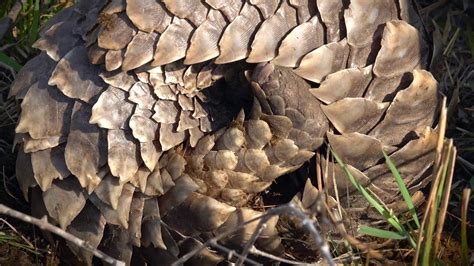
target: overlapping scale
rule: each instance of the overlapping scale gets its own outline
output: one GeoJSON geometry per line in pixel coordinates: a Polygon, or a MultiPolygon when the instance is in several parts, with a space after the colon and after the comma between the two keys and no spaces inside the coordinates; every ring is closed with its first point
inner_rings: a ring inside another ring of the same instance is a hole
{"type": "Polygon", "coordinates": [[[347,33],[347,38],[348,42],[351,47],[351,54],[349,62],[349,66],[354,67],[360,66],[362,67],[373,61],[373,56],[372,47],[374,40],[378,40],[380,38],[382,26],[387,22],[398,18],[398,14],[396,5],[394,1],[387,0],[377,1],[357,1],[351,1],[348,9],[344,11],[344,16],[347,33]]]}
{"type": "Polygon", "coordinates": [[[204,62],[208,60],[216,57],[219,55],[219,51],[218,42],[222,34],[223,30],[227,25],[224,15],[220,11],[216,10],[211,10],[208,15],[206,20],[198,27],[191,38],[189,47],[186,53],[186,58],[184,62],[186,64],[194,64],[204,62]]]}
{"type": "Polygon", "coordinates": [[[239,14],[226,28],[219,42],[220,54],[216,59],[216,64],[223,64],[245,59],[250,52],[250,44],[253,39],[255,31],[262,20],[261,19],[260,14],[257,8],[247,3],[245,3],[239,14]]]}
{"type": "Polygon", "coordinates": [[[172,22],[166,29],[162,34],[159,39],[157,44],[152,65],[158,66],[173,62],[182,58],[185,57],[186,52],[191,34],[194,29],[193,27],[187,20],[174,17],[172,22]]]}
{"type": "MultiPolygon", "coordinates": [[[[437,135],[432,129],[439,100],[436,82],[428,71],[421,70],[429,53],[416,15],[409,1],[378,1],[352,0],[347,4],[334,0],[305,1],[293,0],[169,1],[139,0],[83,0],[72,8],[62,11],[45,26],[36,47],[43,51],[21,70],[9,95],[24,99],[16,140],[21,146],[17,163],[17,178],[24,196],[34,186],[36,212],[47,212],[50,220],[113,256],[129,262],[136,251],[149,263],[171,263],[207,238],[262,214],[248,207],[249,199],[268,188],[276,178],[300,168],[326,140],[332,148],[347,164],[354,177],[388,203],[395,203],[398,190],[384,162],[382,150],[388,153],[405,179],[410,191],[415,192],[426,183],[426,170],[430,167],[437,135]]],[[[256,246],[268,252],[282,252],[276,215],[257,239],[256,246]]],[[[330,191],[346,191],[350,185],[341,169],[327,158],[323,158],[324,164],[334,171],[335,179],[324,180],[330,191]]],[[[235,248],[243,247],[258,223],[251,223],[219,243],[235,248]]],[[[193,258],[193,262],[216,264],[226,259],[210,249],[205,249],[193,258]]],[[[351,188],[349,213],[368,206],[351,188]]],[[[71,247],[72,252],[86,264],[92,263],[92,254],[71,247]]],[[[302,203],[309,206],[314,195],[306,187],[302,203]]]]}
{"type": "Polygon", "coordinates": [[[168,26],[171,23],[172,17],[167,10],[163,5],[162,1],[148,0],[126,0],[126,11],[127,15],[135,26],[139,29],[143,31],[148,32],[156,31],[162,33],[168,26]],[[142,8],[145,6],[147,8],[142,8]]]}
{"type": "Polygon", "coordinates": [[[205,19],[208,12],[208,9],[206,5],[200,1],[188,0],[162,0],[168,10],[174,15],[178,17],[183,19],[187,19],[197,26],[202,24],[205,19]]]}
{"type": "Polygon", "coordinates": [[[101,71],[100,67],[91,64],[88,60],[87,51],[85,47],[81,46],[76,46],[69,51],[64,57],[62,57],[56,66],[48,82],[48,85],[57,87],[62,93],[70,98],[77,99],[87,102],[93,102],[95,97],[103,90],[104,84],[98,75],[99,75],[101,71]],[[80,86],[82,90],[77,90],[75,86],[80,86]]]}
{"type": "Polygon", "coordinates": [[[283,1],[283,2],[275,13],[268,17],[261,25],[256,33],[251,46],[251,51],[246,61],[252,63],[269,61],[276,56],[277,49],[283,36],[287,34],[291,29],[297,25],[297,17],[296,10],[287,3],[287,1],[283,1]]]}

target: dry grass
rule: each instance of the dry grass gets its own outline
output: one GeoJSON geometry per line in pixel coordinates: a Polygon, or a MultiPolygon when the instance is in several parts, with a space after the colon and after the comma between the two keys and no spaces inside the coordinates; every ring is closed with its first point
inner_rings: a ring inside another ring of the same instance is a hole
{"type": "MultiPolygon", "coordinates": [[[[451,190],[451,195],[446,207],[446,219],[444,229],[445,243],[454,242],[460,243],[462,238],[466,238],[465,244],[474,247],[474,206],[473,197],[463,199],[463,189],[474,189],[474,19],[468,15],[474,13],[474,2],[458,0],[450,1],[426,1],[420,1],[423,5],[422,13],[428,29],[431,33],[435,47],[435,56],[431,70],[439,82],[440,87],[447,96],[449,100],[447,117],[448,123],[446,136],[453,139],[458,151],[451,190]],[[461,233],[461,222],[467,220],[465,226],[466,230],[461,233]],[[465,212],[461,212],[461,206],[465,207],[465,212]]],[[[440,253],[448,255],[451,251],[447,248],[440,248],[440,253]]],[[[467,249],[466,245],[462,248],[467,249]]]]}

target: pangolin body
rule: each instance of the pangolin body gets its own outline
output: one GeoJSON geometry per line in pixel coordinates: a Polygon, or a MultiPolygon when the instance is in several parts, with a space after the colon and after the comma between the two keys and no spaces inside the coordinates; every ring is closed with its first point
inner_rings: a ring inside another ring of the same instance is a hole
{"type": "MultiPolygon", "coordinates": [[[[45,25],[35,46],[42,52],[26,64],[17,77],[10,94],[22,100],[22,114],[16,130],[17,142],[21,144],[17,162],[17,178],[25,197],[30,199],[34,211],[96,247],[100,245],[108,254],[129,263],[134,252],[138,252],[149,262],[171,263],[209,237],[262,214],[246,205],[250,198],[268,188],[276,178],[300,168],[326,141],[346,163],[355,177],[389,205],[396,199],[398,188],[383,160],[383,150],[390,154],[411,192],[415,193],[426,181],[426,172],[432,160],[436,137],[433,125],[438,103],[437,84],[431,74],[425,70],[429,54],[419,18],[410,0],[324,0],[310,1],[288,0],[82,0],[77,4],[62,11],[45,25]]],[[[270,252],[281,248],[274,217],[255,243],[270,252]]],[[[325,169],[334,169],[335,177],[324,181],[328,190],[355,191],[348,184],[341,169],[324,159],[325,169]]],[[[225,258],[206,249],[195,258],[196,263],[216,264],[225,258]]],[[[242,246],[250,236],[252,228],[247,229],[221,242],[227,245],[242,246]]],[[[352,192],[349,209],[366,208],[368,203],[352,192]]],[[[71,245],[71,249],[80,260],[90,264],[92,255],[71,245]]]]}

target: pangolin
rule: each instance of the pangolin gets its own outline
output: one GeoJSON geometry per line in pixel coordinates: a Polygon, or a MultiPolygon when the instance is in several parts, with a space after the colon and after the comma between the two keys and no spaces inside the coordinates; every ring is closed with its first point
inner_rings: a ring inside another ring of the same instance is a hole
{"type": "MultiPolygon", "coordinates": [[[[22,114],[16,129],[16,140],[20,145],[17,162],[17,179],[25,197],[30,200],[33,212],[39,216],[47,215],[51,222],[128,264],[134,254],[140,254],[147,262],[167,265],[210,237],[262,214],[247,204],[252,197],[268,189],[275,179],[299,168],[314,155],[316,150],[329,145],[342,159],[356,178],[387,204],[394,203],[400,190],[383,160],[383,150],[389,154],[411,192],[415,193],[429,181],[428,169],[432,162],[437,135],[434,129],[439,97],[437,82],[426,69],[430,52],[423,26],[412,1],[406,0],[226,0],[82,0],[50,19],[41,31],[39,40],[33,45],[42,52],[23,67],[11,89],[11,95],[21,100],[22,114]]],[[[323,156],[323,162],[336,176],[323,181],[329,192],[350,190],[351,199],[342,201],[349,208],[366,210],[368,203],[350,186],[341,169],[323,156]]],[[[269,252],[282,248],[276,226],[279,217],[273,217],[255,245],[269,252]]],[[[206,248],[193,261],[198,264],[217,264],[226,258],[206,248]]],[[[251,227],[223,240],[222,244],[243,247],[252,232],[251,227]]],[[[71,251],[84,263],[92,263],[93,255],[70,244],[71,251]]]]}

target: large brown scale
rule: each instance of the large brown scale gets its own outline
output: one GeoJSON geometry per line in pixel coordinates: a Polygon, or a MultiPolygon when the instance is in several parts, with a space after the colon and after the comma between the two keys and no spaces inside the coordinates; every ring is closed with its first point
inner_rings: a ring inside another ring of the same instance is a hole
{"type": "MultiPolygon", "coordinates": [[[[150,263],[169,264],[209,237],[262,214],[248,207],[249,200],[269,187],[276,178],[299,168],[312,157],[317,149],[326,143],[346,162],[354,176],[387,204],[397,203],[399,189],[384,162],[382,150],[390,154],[411,192],[415,193],[428,182],[426,171],[430,166],[437,136],[433,129],[439,98],[436,81],[426,69],[429,53],[421,22],[410,0],[314,0],[82,0],[78,4],[62,11],[45,25],[35,46],[43,52],[23,66],[12,88],[11,95],[22,100],[22,114],[16,130],[20,147],[17,164],[18,181],[36,216],[48,215],[50,221],[119,259],[130,262],[133,252],[138,252],[150,263]]],[[[336,177],[323,181],[331,194],[338,188],[347,213],[357,215],[358,210],[365,211],[368,204],[349,184],[340,168],[323,158],[324,169],[334,169],[336,177]],[[350,201],[344,199],[349,189],[350,201]]],[[[261,235],[261,248],[270,252],[282,249],[274,217],[261,235]]],[[[221,242],[238,247],[245,244],[252,232],[250,228],[221,242]]],[[[215,264],[226,259],[206,249],[194,262],[215,264]]],[[[92,254],[70,246],[77,258],[90,265],[92,254]]]]}

